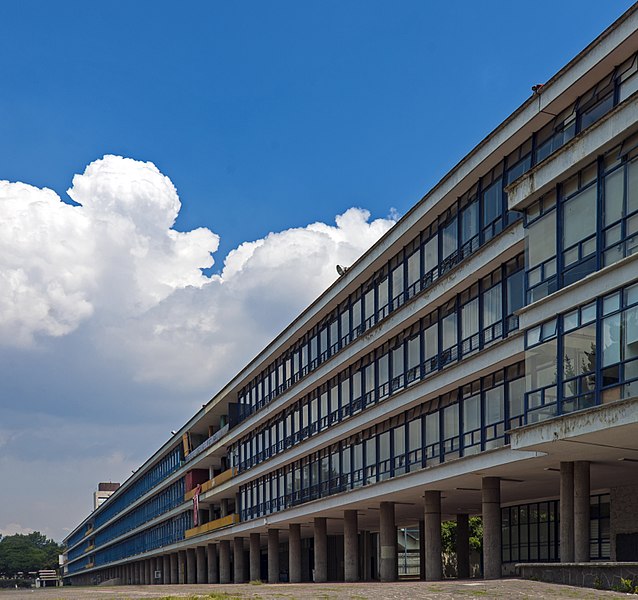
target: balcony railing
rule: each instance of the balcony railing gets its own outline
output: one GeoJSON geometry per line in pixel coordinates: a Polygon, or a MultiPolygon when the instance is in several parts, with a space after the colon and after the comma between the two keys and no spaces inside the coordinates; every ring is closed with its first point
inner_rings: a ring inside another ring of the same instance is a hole
{"type": "Polygon", "coordinates": [[[186,539],[213,531],[236,524],[240,522],[240,518],[239,514],[234,513],[214,520],[197,527],[186,530],[185,535],[186,539]]]}
{"type": "MultiPolygon", "coordinates": [[[[206,492],[222,484],[236,476],[238,472],[237,468],[233,467],[221,473],[215,477],[201,484],[200,493],[206,492]]],[[[195,493],[195,488],[185,493],[184,502],[192,499],[195,493]]]]}

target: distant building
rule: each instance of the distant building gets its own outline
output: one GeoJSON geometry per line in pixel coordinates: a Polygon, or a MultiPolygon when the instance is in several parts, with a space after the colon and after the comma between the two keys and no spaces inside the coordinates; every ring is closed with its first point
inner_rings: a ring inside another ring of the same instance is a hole
{"type": "Polygon", "coordinates": [[[458,576],[470,574],[469,516],[483,517],[483,577],[496,578],[513,571],[514,564],[638,560],[638,8],[636,4],[544,85],[535,85],[532,96],[467,155],[355,264],[339,269],[340,277],[138,469],[114,494],[67,537],[67,578],[75,584],[117,578],[123,583],[170,583],[267,581],[395,580],[402,563],[415,571],[417,539],[420,577],[433,581],[442,577],[441,520],[456,519],[458,576]]]}
{"type": "Polygon", "coordinates": [[[98,489],[94,492],[93,496],[94,500],[94,511],[98,508],[120,487],[121,483],[104,482],[98,483],[98,489]]]}
{"type": "Polygon", "coordinates": [[[48,587],[55,587],[61,585],[60,578],[55,570],[39,570],[35,582],[35,588],[48,587]]]}

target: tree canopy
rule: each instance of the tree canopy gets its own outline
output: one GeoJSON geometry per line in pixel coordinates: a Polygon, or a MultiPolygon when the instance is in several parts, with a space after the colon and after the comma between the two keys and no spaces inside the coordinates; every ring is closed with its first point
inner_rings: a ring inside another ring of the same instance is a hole
{"type": "Polygon", "coordinates": [[[55,569],[58,565],[58,555],[62,553],[62,546],[39,532],[35,532],[28,534],[18,534],[0,538],[0,576],[15,577],[19,572],[26,573],[43,569],[55,569]]]}

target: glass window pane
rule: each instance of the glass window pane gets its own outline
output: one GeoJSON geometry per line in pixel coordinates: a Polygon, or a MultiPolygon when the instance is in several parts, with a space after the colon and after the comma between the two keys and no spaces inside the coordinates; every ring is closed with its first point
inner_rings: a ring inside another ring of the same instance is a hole
{"type": "Polygon", "coordinates": [[[457,344],[457,327],[456,312],[444,318],[442,322],[442,350],[446,350],[457,344]]]}
{"type": "Polygon", "coordinates": [[[502,183],[500,178],[486,189],[483,195],[483,227],[493,222],[501,215],[502,209],[502,203],[501,199],[502,195],[502,183]]]}
{"type": "MultiPolygon", "coordinates": [[[[463,414],[464,432],[472,431],[480,428],[480,396],[478,395],[468,398],[463,401],[463,414]]],[[[446,435],[447,433],[447,424],[446,426],[446,435]]]]}
{"type": "Polygon", "coordinates": [[[425,272],[427,273],[433,269],[438,266],[438,238],[436,235],[425,244],[425,251],[424,255],[425,263],[425,272]]]}
{"type": "Polygon", "coordinates": [[[399,265],[399,266],[392,271],[392,289],[393,297],[397,296],[404,291],[403,263],[399,265]]]}
{"type": "Polygon", "coordinates": [[[422,448],[422,430],[421,426],[422,422],[420,418],[414,420],[410,422],[408,426],[409,446],[409,450],[412,451],[422,448]]]}
{"type": "Polygon", "coordinates": [[[596,229],[596,198],[597,190],[596,186],[591,186],[585,190],[566,202],[563,207],[563,249],[568,248],[595,233],[596,229]]]}
{"type": "Polygon", "coordinates": [[[442,259],[447,258],[457,250],[457,223],[456,218],[442,230],[442,259]]]}
{"type": "Polygon", "coordinates": [[[483,322],[484,327],[487,327],[502,319],[502,298],[501,285],[500,283],[483,293],[483,322]]]}
{"type": "Polygon", "coordinates": [[[476,334],[479,328],[478,317],[478,298],[477,298],[462,307],[462,338],[466,339],[476,334]]]}
{"type": "Polygon", "coordinates": [[[552,211],[528,227],[526,231],[526,262],[528,268],[541,264],[556,254],[555,237],[556,239],[556,212],[552,211]]]}
{"type": "Polygon", "coordinates": [[[603,366],[614,364],[620,361],[621,347],[620,325],[621,315],[617,314],[603,319],[602,333],[603,341],[602,358],[603,366]]]}
{"type": "Polygon", "coordinates": [[[524,270],[519,270],[508,277],[507,282],[507,310],[508,314],[512,314],[524,306],[524,270]]]}
{"type": "Polygon", "coordinates": [[[479,203],[475,201],[464,209],[461,218],[461,225],[462,243],[464,243],[471,239],[478,234],[478,213],[479,203]]]}
{"type": "Polygon", "coordinates": [[[540,345],[526,351],[525,356],[525,369],[527,381],[527,391],[550,385],[555,384],[557,376],[557,348],[556,339],[540,345]]]}
{"type": "Polygon", "coordinates": [[[620,219],[623,215],[624,169],[618,169],[605,178],[605,189],[604,220],[606,226],[620,219]]]}
{"type": "Polygon", "coordinates": [[[407,366],[408,370],[413,368],[419,365],[421,361],[420,358],[420,336],[416,336],[408,341],[407,345],[408,359],[408,364],[407,366]]]}
{"type": "Polygon", "coordinates": [[[489,425],[495,423],[502,421],[504,417],[504,389],[502,385],[485,392],[485,423],[489,425]]]}
{"type": "Polygon", "coordinates": [[[408,287],[412,285],[420,279],[420,251],[417,250],[409,257],[407,262],[408,272],[408,281],[407,283],[408,287]]]}

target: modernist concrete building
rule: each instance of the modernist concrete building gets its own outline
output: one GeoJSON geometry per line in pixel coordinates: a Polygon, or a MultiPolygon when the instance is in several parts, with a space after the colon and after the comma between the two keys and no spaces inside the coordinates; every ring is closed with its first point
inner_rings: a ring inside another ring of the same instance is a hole
{"type": "Polygon", "coordinates": [[[524,103],[419,201],[402,219],[172,437],[102,505],[82,521],[66,539],[65,578],[70,584],[111,580],[128,583],[363,580],[396,580],[407,527],[418,558],[416,572],[429,581],[442,578],[441,520],[458,520],[458,574],[469,575],[468,516],[483,517],[482,576],[495,579],[511,571],[515,563],[638,560],[638,93],[638,8],[633,7],[524,103]]]}

